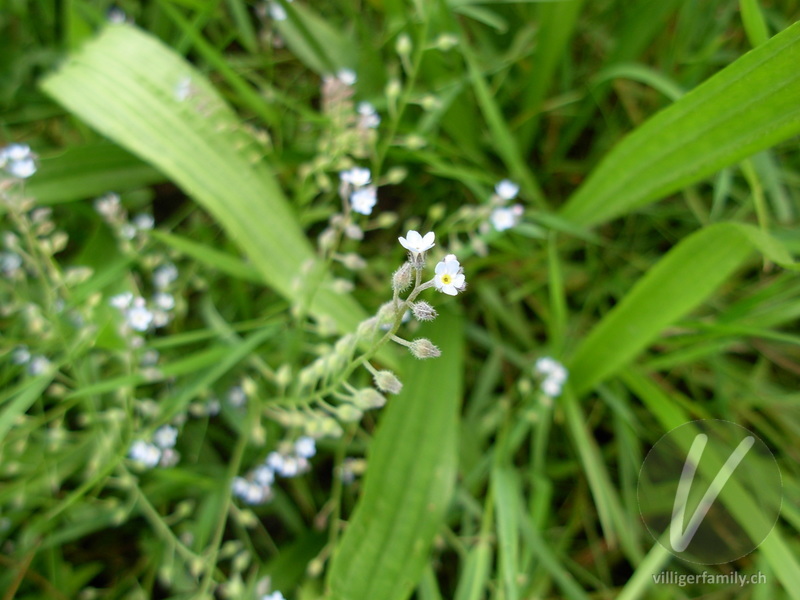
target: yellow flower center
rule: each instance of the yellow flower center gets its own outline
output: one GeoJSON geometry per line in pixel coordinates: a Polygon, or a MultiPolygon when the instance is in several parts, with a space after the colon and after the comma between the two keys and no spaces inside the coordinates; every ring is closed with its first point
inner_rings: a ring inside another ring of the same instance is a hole
{"type": "Polygon", "coordinates": [[[440,279],[441,279],[441,283],[444,285],[448,285],[452,283],[452,278],[450,274],[443,274],[440,279]]]}

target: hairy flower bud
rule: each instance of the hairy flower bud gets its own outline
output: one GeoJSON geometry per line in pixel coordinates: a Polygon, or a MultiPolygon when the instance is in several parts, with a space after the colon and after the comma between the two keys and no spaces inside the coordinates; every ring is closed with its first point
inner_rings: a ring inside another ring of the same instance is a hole
{"type": "Polygon", "coordinates": [[[398,394],[402,388],[402,384],[398,378],[391,371],[383,370],[374,375],[374,380],[375,384],[378,388],[380,390],[387,393],[398,394]]]}
{"type": "Polygon", "coordinates": [[[383,407],[386,403],[386,398],[373,388],[365,388],[358,391],[354,396],[352,400],[353,404],[359,409],[364,410],[374,409],[383,407]]]}
{"type": "Polygon", "coordinates": [[[416,358],[422,359],[439,357],[441,355],[441,351],[429,340],[425,338],[420,338],[415,340],[410,344],[409,349],[416,358]]]}
{"type": "Polygon", "coordinates": [[[436,310],[428,303],[424,301],[420,301],[412,304],[412,311],[416,319],[420,321],[429,321],[435,319],[437,315],[436,310]]]}
{"type": "Polygon", "coordinates": [[[395,272],[392,279],[392,286],[394,291],[401,292],[408,288],[412,281],[412,271],[410,263],[406,262],[399,268],[395,272]]]}

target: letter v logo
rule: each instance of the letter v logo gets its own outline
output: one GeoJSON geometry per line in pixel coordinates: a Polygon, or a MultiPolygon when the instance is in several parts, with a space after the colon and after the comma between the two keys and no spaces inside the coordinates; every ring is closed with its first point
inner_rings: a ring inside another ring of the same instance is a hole
{"type": "Polygon", "coordinates": [[[698,465],[701,459],[709,437],[704,434],[697,434],[691,446],[682,470],[675,497],[669,532],[670,542],[674,550],[678,552],[683,552],[691,542],[700,525],[719,494],[733,473],[755,442],[755,438],[751,436],[743,438],[716,475],[691,516],[684,531],[685,511],[690,491],[698,465]]]}

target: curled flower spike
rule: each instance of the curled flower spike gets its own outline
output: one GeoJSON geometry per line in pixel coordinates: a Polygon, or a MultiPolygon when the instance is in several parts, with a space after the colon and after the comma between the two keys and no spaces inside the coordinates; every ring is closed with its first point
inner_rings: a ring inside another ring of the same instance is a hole
{"type": "Polygon", "coordinates": [[[399,237],[398,239],[401,245],[408,250],[416,258],[434,246],[435,235],[434,232],[429,232],[422,237],[418,232],[413,230],[409,230],[406,237],[399,237]]]}
{"type": "Polygon", "coordinates": [[[437,290],[449,295],[454,296],[465,289],[466,282],[462,267],[454,255],[450,254],[436,265],[435,270],[434,285],[437,290]]]}

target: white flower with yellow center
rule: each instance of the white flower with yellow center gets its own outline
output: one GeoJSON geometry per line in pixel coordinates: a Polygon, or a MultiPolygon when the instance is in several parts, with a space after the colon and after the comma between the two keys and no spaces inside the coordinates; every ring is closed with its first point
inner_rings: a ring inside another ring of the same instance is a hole
{"type": "Polygon", "coordinates": [[[435,235],[434,232],[429,232],[422,237],[418,232],[413,230],[409,230],[406,237],[399,237],[398,239],[401,245],[409,251],[415,257],[419,256],[434,246],[435,235]]]}
{"type": "Polygon", "coordinates": [[[449,254],[441,261],[436,265],[435,270],[434,285],[436,289],[448,295],[455,296],[459,292],[465,290],[465,276],[461,266],[455,255],[449,254]]]}

